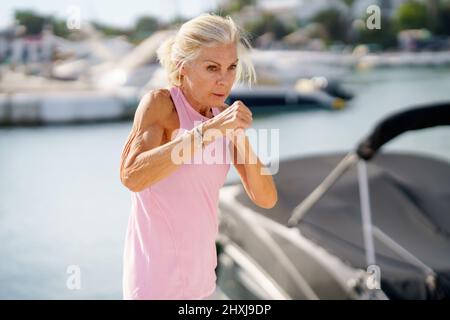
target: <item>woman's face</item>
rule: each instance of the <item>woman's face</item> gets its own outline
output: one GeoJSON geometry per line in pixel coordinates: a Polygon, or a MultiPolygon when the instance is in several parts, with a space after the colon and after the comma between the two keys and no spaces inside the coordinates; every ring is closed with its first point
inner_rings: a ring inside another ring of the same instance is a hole
{"type": "Polygon", "coordinates": [[[187,96],[192,104],[197,106],[198,109],[203,108],[223,105],[230,92],[236,77],[236,69],[238,60],[237,53],[237,49],[234,43],[222,44],[211,47],[203,47],[200,52],[197,58],[184,64],[181,73],[183,76],[183,87],[187,92],[187,96]]]}

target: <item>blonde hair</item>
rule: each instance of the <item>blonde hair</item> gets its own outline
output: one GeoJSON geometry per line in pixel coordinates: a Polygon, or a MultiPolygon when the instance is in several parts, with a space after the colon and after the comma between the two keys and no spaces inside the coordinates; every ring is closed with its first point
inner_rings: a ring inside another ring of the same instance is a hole
{"type": "Polygon", "coordinates": [[[235,82],[241,81],[246,77],[249,85],[256,82],[256,73],[249,54],[251,47],[249,41],[243,32],[229,16],[223,17],[213,14],[203,14],[184,23],[178,31],[176,35],[170,37],[161,44],[157,51],[157,56],[159,61],[166,71],[170,85],[180,86],[182,77],[180,74],[181,65],[196,58],[202,46],[207,47],[222,44],[235,43],[237,46],[237,51],[239,60],[237,65],[235,82]]]}

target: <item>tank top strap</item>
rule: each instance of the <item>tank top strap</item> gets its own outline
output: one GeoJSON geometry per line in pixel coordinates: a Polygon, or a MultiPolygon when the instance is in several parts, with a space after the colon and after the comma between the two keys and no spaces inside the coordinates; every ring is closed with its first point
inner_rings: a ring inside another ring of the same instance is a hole
{"type": "Polygon", "coordinates": [[[184,131],[190,129],[190,123],[191,121],[185,110],[182,98],[182,94],[179,89],[178,87],[174,86],[169,88],[169,90],[175,107],[177,112],[180,124],[180,128],[177,135],[178,135],[184,131]]]}

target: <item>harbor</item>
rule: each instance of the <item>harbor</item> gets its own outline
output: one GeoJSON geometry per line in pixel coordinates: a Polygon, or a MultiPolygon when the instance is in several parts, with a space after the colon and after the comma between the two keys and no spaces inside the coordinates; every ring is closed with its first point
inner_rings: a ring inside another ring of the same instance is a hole
{"type": "MultiPolygon", "coordinates": [[[[278,192],[278,203],[270,209],[259,207],[248,198],[236,168],[232,165],[218,194],[217,213],[217,288],[208,300],[438,300],[450,298],[450,221],[448,213],[450,194],[450,30],[445,18],[450,11],[448,4],[437,0],[435,8],[414,0],[377,2],[386,18],[382,35],[371,33],[366,24],[366,2],[336,0],[331,3],[319,1],[226,1],[218,6],[253,34],[251,56],[257,77],[256,84],[235,83],[225,103],[241,100],[252,112],[252,130],[277,133],[275,142],[248,133],[249,141],[264,164],[278,164],[273,176],[278,192]],[[427,17],[434,17],[437,24],[431,24],[427,17]]],[[[123,300],[123,272],[124,242],[132,209],[130,191],[121,181],[121,152],[134,124],[136,111],[143,96],[152,90],[169,87],[168,77],[157,58],[157,49],[187,18],[173,14],[170,21],[135,13],[128,27],[108,25],[86,19],[75,32],[56,16],[51,19],[10,5],[11,23],[0,28],[0,242],[0,300],[123,300]],[[41,29],[37,28],[33,21],[41,21],[41,29]]]]}
{"type": "MultiPolygon", "coordinates": [[[[131,123],[126,121],[112,123],[41,127],[1,128],[0,137],[1,162],[3,170],[0,185],[3,215],[0,234],[4,244],[0,250],[0,256],[8,257],[8,262],[0,265],[2,288],[0,295],[2,299],[22,298],[27,299],[47,298],[80,299],[121,299],[121,272],[122,242],[129,211],[129,192],[121,186],[117,173],[121,146],[131,127],[131,123]],[[79,265],[82,271],[82,289],[70,291],[66,287],[66,268],[73,264],[79,265]],[[15,279],[27,279],[26,283],[15,279]],[[93,251],[86,248],[98,248],[93,251]]],[[[358,94],[342,112],[333,113],[323,110],[298,111],[264,114],[254,119],[254,128],[280,128],[280,159],[348,151],[353,148],[374,124],[386,114],[417,104],[449,100],[450,71],[431,69],[411,70],[387,70],[352,74],[344,83],[358,94]]],[[[435,158],[450,161],[450,133],[448,128],[438,127],[426,131],[419,135],[404,135],[385,148],[389,151],[397,151],[431,155],[435,158]]],[[[236,182],[238,178],[237,172],[231,168],[228,177],[228,183],[236,182]]]]}

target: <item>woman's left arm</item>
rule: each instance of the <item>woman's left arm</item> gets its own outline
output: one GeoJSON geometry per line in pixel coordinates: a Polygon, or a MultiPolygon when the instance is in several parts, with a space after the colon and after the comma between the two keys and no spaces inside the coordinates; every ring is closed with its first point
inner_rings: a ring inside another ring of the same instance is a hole
{"type": "Polygon", "coordinates": [[[254,152],[248,138],[245,134],[245,131],[241,129],[235,134],[231,140],[230,147],[231,154],[233,158],[233,163],[241,179],[243,185],[249,197],[254,203],[260,207],[267,209],[274,207],[278,200],[277,191],[272,176],[267,168],[260,160],[254,152]]]}

